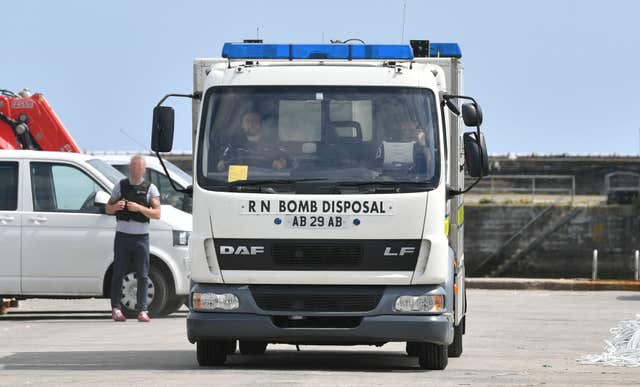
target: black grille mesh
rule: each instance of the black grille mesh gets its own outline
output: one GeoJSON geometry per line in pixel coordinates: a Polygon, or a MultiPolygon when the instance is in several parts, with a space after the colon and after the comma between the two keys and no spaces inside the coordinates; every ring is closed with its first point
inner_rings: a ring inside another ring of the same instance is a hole
{"type": "Polygon", "coordinates": [[[326,244],[298,243],[275,243],[272,248],[272,255],[274,262],[278,265],[292,265],[305,267],[314,266],[326,267],[345,266],[355,266],[360,262],[363,256],[363,250],[361,244],[345,243],[326,244]]]}
{"type": "Polygon", "coordinates": [[[383,292],[383,287],[333,287],[326,289],[319,287],[295,287],[251,286],[251,291],[256,304],[262,309],[267,311],[298,312],[364,312],[372,310],[378,305],[383,292]]]}

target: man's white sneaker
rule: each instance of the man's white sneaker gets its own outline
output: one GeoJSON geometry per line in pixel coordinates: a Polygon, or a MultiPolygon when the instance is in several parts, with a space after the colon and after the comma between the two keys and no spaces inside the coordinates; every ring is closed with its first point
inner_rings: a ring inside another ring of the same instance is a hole
{"type": "Polygon", "coordinates": [[[113,308],[112,311],[112,316],[115,322],[122,322],[126,321],[126,318],[122,312],[120,308],[113,308]]]}
{"type": "Polygon", "coordinates": [[[139,313],[137,318],[139,322],[150,322],[151,320],[146,311],[143,311],[139,313]]]}

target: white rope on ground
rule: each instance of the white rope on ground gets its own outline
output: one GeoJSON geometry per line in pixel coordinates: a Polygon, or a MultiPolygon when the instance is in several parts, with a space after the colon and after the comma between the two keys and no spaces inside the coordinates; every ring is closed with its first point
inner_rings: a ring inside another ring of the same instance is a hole
{"type": "Polygon", "coordinates": [[[630,320],[620,321],[616,327],[611,329],[610,332],[613,337],[609,340],[605,340],[604,352],[600,354],[590,354],[577,359],[578,363],[589,365],[604,365],[624,367],[640,367],[640,314],[637,314],[635,320],[630,320]]]}

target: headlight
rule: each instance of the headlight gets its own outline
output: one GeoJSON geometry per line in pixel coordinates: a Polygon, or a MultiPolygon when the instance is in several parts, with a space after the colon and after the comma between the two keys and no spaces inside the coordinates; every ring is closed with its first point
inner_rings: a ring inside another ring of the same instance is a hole
{"type": "Polygon", "coordinates": [[[190,231],[182,231],[174,230],[173,233],[173,245],[176,246],[187,246],[191,233],[190,231]]]}
{"type": "Polygon", "coordinates": [[[414,312],[425,313],[442,312],[444,304],[444,296],[440,295],[423,295],[421,296],[399,296],[396,300],[394,309],[399,312],[414,312]]]}
{"type": "Polygon", "coordinates": [[[197,310],[234,310],[239,308],[239,298],[233,294],[229,293],[218,294],[214,293],[207,293],[195,292],[193,295],[193,308],[197,310]]]}

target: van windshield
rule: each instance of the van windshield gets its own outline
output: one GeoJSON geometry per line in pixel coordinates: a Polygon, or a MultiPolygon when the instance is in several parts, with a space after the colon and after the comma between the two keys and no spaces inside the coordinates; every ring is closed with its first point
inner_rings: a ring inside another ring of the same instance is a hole
{"type": "Polygon", "coordinates": [[[337,183],[418,183],[426,189],[435,187],[440,175],[437,112],[433,91],[422,88],[390,87],[360,87],[274,86],[244,87],[214,87],[207,92],[203,106],[197,166],[199,182],[205,188],[216,189],[241,182],[279,181],[296,182],[322,180],[337,183]]]}
{"type": "Polygon", "coordinates": [[[119,171],[107,163],[103,160],[99,159],[91,159],[86,161],[101,173],[111,182],[116,185],[118,182],[126,177],[119,171]]]}

